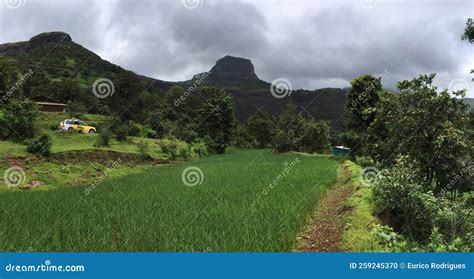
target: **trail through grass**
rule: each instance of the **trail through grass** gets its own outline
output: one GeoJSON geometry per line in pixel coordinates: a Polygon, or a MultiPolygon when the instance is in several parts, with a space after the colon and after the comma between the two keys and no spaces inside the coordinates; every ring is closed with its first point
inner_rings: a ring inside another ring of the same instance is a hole
{"type": "Polygon", "coordinates": [[[89,186],[43,191],[0,193],[0,251],[228,251],[289,251],[294,244],[295,239],[308,214],[312,211],[320,194],[336,180],[337,162],[325,156],[303,156],[299,154],[274,154],[268,151],[254,150],[250,151],[236,150],[229,154],[210,157],[189,163],[159,167],[153,170],[106,181],[94,189],[89,186]],[[185,186],[182,181],[182,171],[191,166],[197,167],[203,172],[202,183],[193,187],[185,186]]]}

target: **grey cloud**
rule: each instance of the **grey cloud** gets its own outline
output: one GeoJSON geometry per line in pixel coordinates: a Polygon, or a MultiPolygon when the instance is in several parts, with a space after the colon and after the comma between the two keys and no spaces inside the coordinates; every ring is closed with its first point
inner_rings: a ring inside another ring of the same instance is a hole
{"type": "MultiPolygon", "coordinates": [[[[254,62],[258,76],[269,81],[281,77],[289,78],[295,88],[335,87],[348,86],[351,79],[360,74],[389,72],[384,81],[385,86],[392,87],[399,80],[411,78],[418,74],[434,72],[439,73],[438,84],[445,88],[455,78],[471,79],[466,64],[474,62],[473,46],[461,41],[460,37],[467,17],[472,16],[474,2],[468,0],[454,1],[377,1],[381,4],[366,10],[359,2],[333,1],[220,1],[204,0],[203,5],[195,9],[186,9],[180,1],[154,1],[150,0],[134,1],[29,1],[22,8],[10,10],[0,6],[0,16],[1,42],[24,40],[43,31],[61,30],[70,33],[75,41],[100,54],[103,58],[139,73],[167,80],[182,80],[191,78],[193,74],[210,69],[217,59],[227,54],[249,58],[254,62]]],[[[470,95],[474,97],[474,85],[470,95]]]]}

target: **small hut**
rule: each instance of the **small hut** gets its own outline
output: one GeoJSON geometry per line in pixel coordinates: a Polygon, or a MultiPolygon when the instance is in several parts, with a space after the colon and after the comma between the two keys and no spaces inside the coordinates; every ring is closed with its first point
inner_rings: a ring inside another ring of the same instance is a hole
{"type": "Polygon", "coordinates": [[[35,102],[37,104],[40,111],[53,112],[65,112],[67,106],[69,105],[62,103],[61,103],[51,98],[44,96],[38,96],[30,99],[35,102]]]}

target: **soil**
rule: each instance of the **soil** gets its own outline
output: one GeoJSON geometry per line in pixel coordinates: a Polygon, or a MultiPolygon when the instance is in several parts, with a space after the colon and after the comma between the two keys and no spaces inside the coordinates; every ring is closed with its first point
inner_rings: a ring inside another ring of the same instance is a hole
{"type": "Polygon", "coordinates": [[[354,192],[355,188],[350,181],[350,171],[347,169],[343,169],[343,176],[320,200],[313,216],[304,233],[298,237],[298,244],[294,251],[309,252],[339,252],[344,250],[341,244],[346,223],[345,221],[352,209],[345,204],[354,192]]]}

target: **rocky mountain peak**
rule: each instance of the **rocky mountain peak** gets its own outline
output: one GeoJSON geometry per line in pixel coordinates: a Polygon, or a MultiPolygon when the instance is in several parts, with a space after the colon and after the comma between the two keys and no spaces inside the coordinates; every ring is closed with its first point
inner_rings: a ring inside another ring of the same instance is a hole
{"type": "Polygon", "coordinates": [[[236,57],[230,56],[226,56],[216,61],[215,66],[211,69],[210,73],[216,78],[221,78],[225,79],[227,78],[249,80],[259,80],[259,79],[254,70],[254,67],[251,60],[243,58],[236,57]]]}
{"type": "Polygon", "coordinates": [[[42,33],[33,37],[29,40],[29,44],[37,45],[39,44],[52,43],[50,42],[56,43],[60,43],[71,42],[72,40],[70,35],[66,33],[62,32],[50,32],[46,33],[42,33]]]}

